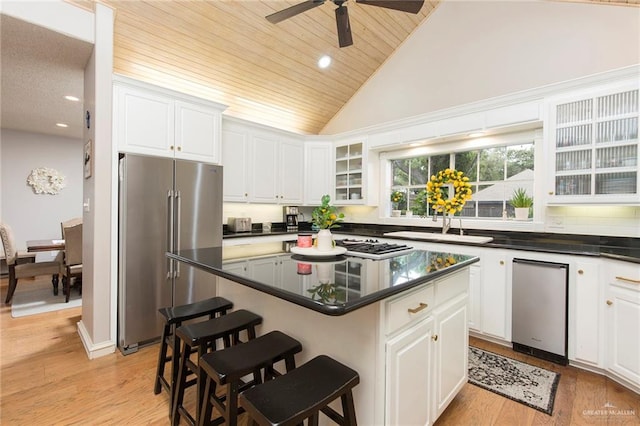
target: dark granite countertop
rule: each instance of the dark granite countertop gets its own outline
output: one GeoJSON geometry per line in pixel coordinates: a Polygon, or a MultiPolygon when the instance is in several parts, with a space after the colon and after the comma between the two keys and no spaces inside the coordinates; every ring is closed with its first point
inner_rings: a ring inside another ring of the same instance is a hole
{"type": "MultiPolygon", "coordinates": [[[[252,257],[236,257],[238,251],[233,247],[214,247],[179,251],[175,254],[167,253],[169,257],[254,289],[326,315],[339,316],[408,290],[466,267],[478,261],[479,257],[432,251],[416,250],[392,258],[376,260],[342,255],[330,258],[314,258],[304,257],[287,252],[284,248],[273,250],[271,245],[265,245],[268,254],[252,257]],[[272,258],[274,267],[279,269],[280,280],[273,282],[273,271],[265,267],[272,258]],[[238,262],[244,262],[242,268],[235,267],[238,262]],[[260,267],[252,268],[252,263],[257,263],[260,267]],[[254,272],[245,274],[246,268],[254,272]]],[[[262,244],[256,243],[258,253],[262,244]]]]}
{"type": "MultiPolygon", "coordinates": [[[[493,237],[493,241],[484,244],[444,241],[433,241],[438,243],[462,245],[467,245],[529,251],[533,251],[574,255],[602,257],[640,264],[640,238],[543,233],[503,231],[467,230],[465,235],[488,236],[493,237]]],[[[368,236],[374,238],[383,238],[385,233],[398,231],[437,232],[429,228],[406,226],[348,223],[343,223],[341,227],[331,231],[337,234],[368,236]]],[[[254,228],[251,232],[231,234],[227,232],[223,234],[223,238],[233,238],[254,237],[266,235],[274,235],[291,234],[293,240],[298,232],[311,231],[311,224],[306,222],[300,224],[299,231],[287,231],[285,227],[273,223],[271,232],[262,232],[261,224],[254,224],[254,228]]],[[[458,231],[454,228],[452,234],[458,231]]]]}

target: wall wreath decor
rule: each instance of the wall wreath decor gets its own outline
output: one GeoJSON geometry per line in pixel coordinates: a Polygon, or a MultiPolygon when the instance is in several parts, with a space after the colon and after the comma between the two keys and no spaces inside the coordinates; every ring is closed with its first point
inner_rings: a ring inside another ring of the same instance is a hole
{"type": "Polygon", "coordinates": [[[37,194],[48,194],[57,195],[66,185],[65,180],[65,176],[61,174],[55,169],[43,167],[39,167],[32,170],[27,179],[28,184],[33,187],[33,191],[37,194]]]}

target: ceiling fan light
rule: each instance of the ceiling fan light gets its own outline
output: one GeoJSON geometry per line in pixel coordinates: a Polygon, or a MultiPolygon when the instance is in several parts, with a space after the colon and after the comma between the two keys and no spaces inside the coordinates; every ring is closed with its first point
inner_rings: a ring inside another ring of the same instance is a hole
{"type": "Polygon", "coordinates": [[[319,68],[324,69],[328,68],[331,64],[332,60],[330,56],[326,55],[322,55],[324,56],[321,56],[317,63],[319,68]]]}

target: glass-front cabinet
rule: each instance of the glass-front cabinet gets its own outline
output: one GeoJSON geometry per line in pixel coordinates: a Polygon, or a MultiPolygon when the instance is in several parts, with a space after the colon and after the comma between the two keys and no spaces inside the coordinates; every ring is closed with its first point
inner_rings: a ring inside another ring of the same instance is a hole
{"type": "Polygon", "coordinates": [[[357,142],[341,145],[335,145],[335,200],[336,204],[359,204],[363,202],[364,196],[363,186],[364,172],[364,142],[357,142]]]}
{"type": "Polygon", "coordinates": [[[552,131],[548,134],[553,143],[551,163],[554,167],[553,180],[549,189],[550,203],[640,203],[638,166],[639,160],[638,126],[639,116],[639,92],[637,86],[617,89],[555,102],[550,105],[552,131]]]}

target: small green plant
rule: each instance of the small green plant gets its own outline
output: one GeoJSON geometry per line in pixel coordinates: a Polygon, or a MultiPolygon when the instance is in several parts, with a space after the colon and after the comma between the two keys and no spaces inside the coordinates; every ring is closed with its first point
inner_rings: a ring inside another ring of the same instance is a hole
{"type": "Polygon", "coordinates": [[[312,211],[312,223],[316,225],[320,229],[330,229],[340,227],[339,223],[344,219],[344,214],[338,212],[335,206],[330,205],[330,195],[324,195],[321,199],[321,205],[312,211]]]}
{"type": "Polygon", "coordinates": [[[513,193],[512,197],[508,202],[515,208],[530,208],[533,204],[533,198],[529,196],[524,188],[517,188],[513,193]]]}

